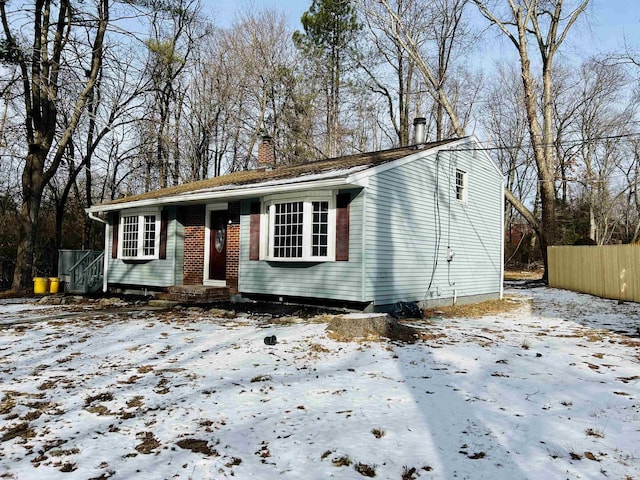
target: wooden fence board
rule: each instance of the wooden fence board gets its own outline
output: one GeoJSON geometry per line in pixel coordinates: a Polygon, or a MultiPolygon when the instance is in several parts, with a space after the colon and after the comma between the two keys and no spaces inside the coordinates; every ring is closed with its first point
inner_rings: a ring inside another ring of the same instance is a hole
{"type": "Polygon", "coordinates": [[[632,244],[630,245],[584,246],[554,246],[548,248],[549,285],[552,287],[587,293],[606,298],[628,301],[640,302],[640,245],[632,244]]]}

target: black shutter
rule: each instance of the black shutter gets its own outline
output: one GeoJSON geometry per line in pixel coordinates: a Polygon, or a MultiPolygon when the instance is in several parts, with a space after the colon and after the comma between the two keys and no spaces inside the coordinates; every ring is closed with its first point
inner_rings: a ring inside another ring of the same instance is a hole
{"type": "Polygon", "coordinates": [[[260,260],[260,201],[255,201],[250,204],[250,220],[249,243],[249,260],[260,260]]]}
{"type": "Polygon", "coordinates": [[[336,200],[336,235],[335,258],[336,261],[349,261],[349,229],[350,217],[349,206],[351,199],[351,193],[342,193],[337,195],[336,200]]]}
{"type": "Polygon", "coordinates": [[[167,259],[166,249],[167,251],[167,236],[169,217],[169,213],[166,209],[161,212],[160,236],[159,255],[159,259],[167,259]]]}
{"type": "Polygon", "coordinates": [[[116,212],[111,214],[112,228],[112,245],[111,258],[118,258],[118,247],[119,229],[120,217],[118,212],[116,212]]]}

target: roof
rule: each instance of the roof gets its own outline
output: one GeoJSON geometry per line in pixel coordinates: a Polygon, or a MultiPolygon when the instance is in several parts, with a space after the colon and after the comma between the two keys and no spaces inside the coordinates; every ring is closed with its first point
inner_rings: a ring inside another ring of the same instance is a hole
{"type": "Polygon", "coordinates": [[[236,172],[225,175],[165,188],[141,194],[125,197],[93,206],[89,211],[97,211],[116,210],[118,206],[131,207],[143,204],[149,204],[156,200],[167,200],[174,198],[183,200],[190,195],[262,185],[281,185],[331,179],[342,177],[403,158],[460,140],[461,139],[449,139],[436,142],[427,143],[421,146],[411,146],[345,156],[311,162],[285,166],[278,166],[272,169],[260,169],[236,172]]]}

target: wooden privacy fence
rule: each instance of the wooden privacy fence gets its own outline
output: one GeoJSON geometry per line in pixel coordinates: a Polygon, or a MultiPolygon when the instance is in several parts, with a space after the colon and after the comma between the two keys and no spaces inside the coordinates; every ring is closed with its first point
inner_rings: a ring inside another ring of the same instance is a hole
{"type": "Polygon", "coordinates": [[[640,302],[640,245],[635,244],[627,245],[589,246],[558,246],[548,247],[549,286],[559,288],[596,295],[600,297],[620,300],[640,302]]]}

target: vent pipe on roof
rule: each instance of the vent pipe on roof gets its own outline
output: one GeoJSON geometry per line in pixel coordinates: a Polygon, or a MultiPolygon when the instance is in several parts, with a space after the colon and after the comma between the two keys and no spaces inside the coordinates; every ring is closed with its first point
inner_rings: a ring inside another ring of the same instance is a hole
{"type": "Polygon", "coordinates": [[[413,122],[414,130],[414,146],[419,147],[426,143],[426,117],[416,117],[413,122]]]}
{"type": "Polygon", "coordinates": [[[257,168],[271,168],[275,167],[275,150],[272,137],[268,135],[263,135],[261,141],[258,147],[257,168]]]}

